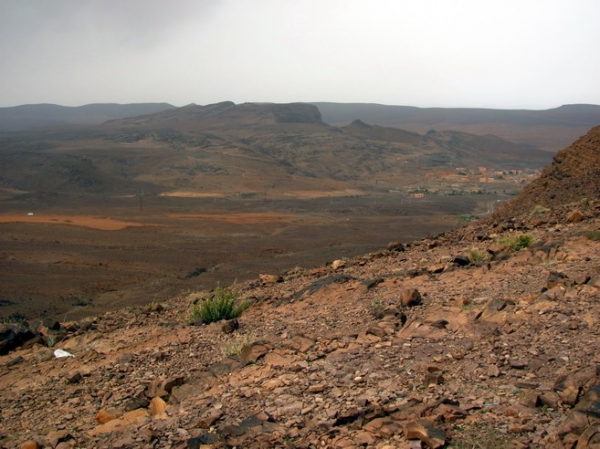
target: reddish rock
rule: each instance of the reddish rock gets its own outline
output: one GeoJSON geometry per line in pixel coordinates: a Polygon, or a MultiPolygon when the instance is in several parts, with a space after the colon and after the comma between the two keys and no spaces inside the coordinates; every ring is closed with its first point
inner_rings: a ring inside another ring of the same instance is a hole
{"type": "Polygon", "coordinates": [[[105,409],[101,409],[96,415],[95,419],[97,423],[102,424],[106,423],[117,418],[117,414],[113,411],[109,411],[105,409]]]}
{"type": "Polygon", "coordinates": [[[401,301],[402,305],[406,307],[410,307],[418,305],[422,303],[422,298],[420,293],[417,289],[411,288],[413,289],[407,289],[402,292],[401,297],[401,301]]]}
{"type": "Polygon", "coordinates": [[[36,441],[30,440],[19,445],[19,449],[38,449],[41,447],[40,446],[36,441]]]}
{"type": "Polygon", "coordinates": [[[156,418],[165,418],[166,414],[167,404],[161,397],[156,397],[151,400],[148,408],[150,415],[156,418]]]}
{"type": "Polygon", "coordinates": [[[446,436],[442,430],[434,426],[430,421],[424,420],[417,420],[409,423],[405,425],[404,430],[405,437],[410,440],[413,439],[419,439],[433,449],[437,449],[443,447],[446,441],[446,436]]]}
{"type": "Polygon", "coordinates": [[[573,210],[575,211],[570,212],[567,217],[567,222],[572,223],[577,223],[581,222],[584,218],[584,214],[582,212],[578,210],[573,210]]]}

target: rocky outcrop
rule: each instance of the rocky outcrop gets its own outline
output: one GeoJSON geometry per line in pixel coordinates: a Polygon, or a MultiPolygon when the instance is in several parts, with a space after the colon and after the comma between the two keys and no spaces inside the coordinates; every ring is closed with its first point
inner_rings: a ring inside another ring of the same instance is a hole
{"type": "Polygon", "coordinates": [[[493,216],[495,220],[512,218],[512,217],[532,214],[537,206],[552,208],[584,200],[594,199],[600,197],[600,126],[593,128],[585,135],[581,137],[570,146],[556,154],[551,165],[545,168],[541,176],[524,188],[516,198],[500,207],[493,216]]]}

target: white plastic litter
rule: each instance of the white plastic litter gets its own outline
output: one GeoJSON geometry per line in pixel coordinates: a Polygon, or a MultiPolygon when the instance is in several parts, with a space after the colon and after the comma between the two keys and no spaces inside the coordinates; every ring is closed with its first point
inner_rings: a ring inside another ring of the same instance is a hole
{"type": "Polygon", "coordinates": [[[74,355],[64,350],[60,349],[56,349],[54,352],[54,356],[57,358],[71,357],[75,357],[74,355]]]}

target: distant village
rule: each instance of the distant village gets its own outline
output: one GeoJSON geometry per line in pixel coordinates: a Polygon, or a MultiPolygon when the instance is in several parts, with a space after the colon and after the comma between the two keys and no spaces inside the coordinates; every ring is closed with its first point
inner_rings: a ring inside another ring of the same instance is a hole
{"type": "Polygon", "coordinates": [[[541,169],[513,169],[505,170],[489,169],[485,167],[480,167],[473,169],[458,167],[452,172],[434,172],[423,175],[422,185],[409,189],[409,197],[414,198],[423,198],[428,195],[459,195],[468,194],[501,193],[509,195],[514,195],[526,184],[541,175],[541,169]]]}

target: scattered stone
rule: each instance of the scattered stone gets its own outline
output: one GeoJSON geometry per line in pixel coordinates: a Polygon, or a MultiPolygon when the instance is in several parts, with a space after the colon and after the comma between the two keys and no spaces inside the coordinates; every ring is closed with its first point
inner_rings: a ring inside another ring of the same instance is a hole
{"type": "Polygon", "coordinates": [[[228,334],[230,334],[239,329],[239,322],[237,319],[233,319],[227,321],[223,324],[221,330],[222,328],[223,333],[228,334]]]}
{"type": "Polygon", "coordinates": [[[563,402],[571,406],[575,405],[582,390],[588,385],[593,384],[597,377],[597,371],[596,367],[587,367],[567,374],[558,378],[555,384],[554,389],[558,394],[563,402]]]}
{"type": "Polygon", "coordinates": [[[325,391],[325,385],[323,384],[318,384],[314,385],[311,385],[308,389],[309,392],[312,393],[320,393],[324,391],[325,391]]]}
{"type": "Polygon", "coordinates": [[[277,275],[264,274],[260,274],[259,277],[261,283],[265,285],[278,283],[283,281],[283,279],[281,276],[277,275]]]}
{"type": "Polygon", "coordinates": [[[331,266],[333,270],[337,270],[341,268],[345,267],[346,263],[345,261],[338,259],[339,260],[334,260],[331,265],[331,266]]]}
{"type": "Polygon", "coordinates": [[[425,420],[419,420],[408,423],[404,428],[405,437],[410,440],[414,439],[418,439],[433,449],[437,449],[443,447],[446,441],[446,437],[443,431],[433,426],[432,422],[425,420]]]}
{"type": "Polygon", "coordinates": [[[219,435],[215,433],[208,433],[208,432],[196,437],[188,439],[186,443],[188,449],[200,449],[201,447],[218,443],[220,439],[219,435]]]}
{"type": "Polygon", "coordinates": [[[425,375],[425,376],[423,384],[425,386],[436,385],[440,385],[444,383],[444,379],[443,375],[439,372],[430,372],[425,375]]]}
{"type": "Polygon", "coordinates": [[[155,397],[150,401],[149,408],[148,406],[150,415],[157,419],[162,418],[166,418],[166,414],[167,404],[163,399],[159,397],[155,397]]]}
{"type": "Polygon", "coordinates": [[[221,419],[224,415],[222,409],[211,408],[205,416],[201,417],[197,422],[196,426],[202,429],[208,429],[215,425],[215,423],[221,419]]]}
{"type": "Polygon", "coordinates": [[[554,287],[561,286],[564,288],[569,286],[570,284],[568,280],[568,276],[563,273],[555,271],[551,271],[548,275],[546,284],[546,288],[549,290],[553,289],[554,287]]]}
{"type": "Polygon", "coordinates": [[[422,300],[421,293],[416,289],[413,288],[402,291],[401,298],[401,302],[403,306],[408,307],[416,306],[421,304],[422,300]]]}
{"type": "Polygon", "coordinates": [[[497,365],[490,365],[488,366],[487,375],[490,377],[499,377],[500,375],[500,371],[497,365]]]}
{"type": "Polygon", "coordinates": [[[35,441],[31,440],[29,440],[27,441],[22,443],[19,447],[19,449],[39,449],[40,447],[39,443],[35,441]]]}
{"type": "Polygon", "coordinates": [[[83,379],[83,375],[79,372],[75,372],[74,374],[70,375],[67,379],[67,380],[69,384],[73,384],[80,383],[83,379]]]}
{"type": "Polygon", "coordinates": [[[468,257],[464,256],[457,256],[451,260],[453,264],[463,267],[469,265],[471,261],[470,260],[468,257]]]}
{"type": "Polygon", "coordinates": [[[582,212],[578,210],[573,210],[575,211],[570,212],[567,217],[567,222],[572,223],[577,223],[581,222],[584,218],[584,214],[582,212]]]}
{"type": "Polygon", "coordinates": [[[387,249],[388,251],[397,252],[404,252],[405,250],[405,248],[403,244],[399,242],[393,242],[388,244],[387,249]]]}
{"type": "Polygon", "coordinates": [[[22,356],[18,356],[10,360],[6,365],[7,367],[11,367],[21,363],[25,360],[24,359],[22,356]]]}
{"type": "Polygon", "coordinates": [[[255,363],[258,359],[263,357],[269,352],[270,348],[266,346],[261,344],[257,343],[245,346],[241,349],[240,357],[243,362],[247,364],[250,363],[255,363]]]}
{"type": "Polygon", "coordinates": [[[510,359],[509,362],[509,364],[512,368],[517,369],[523,369],[527,367],[527,362],[519,359],[510,359]]]}

